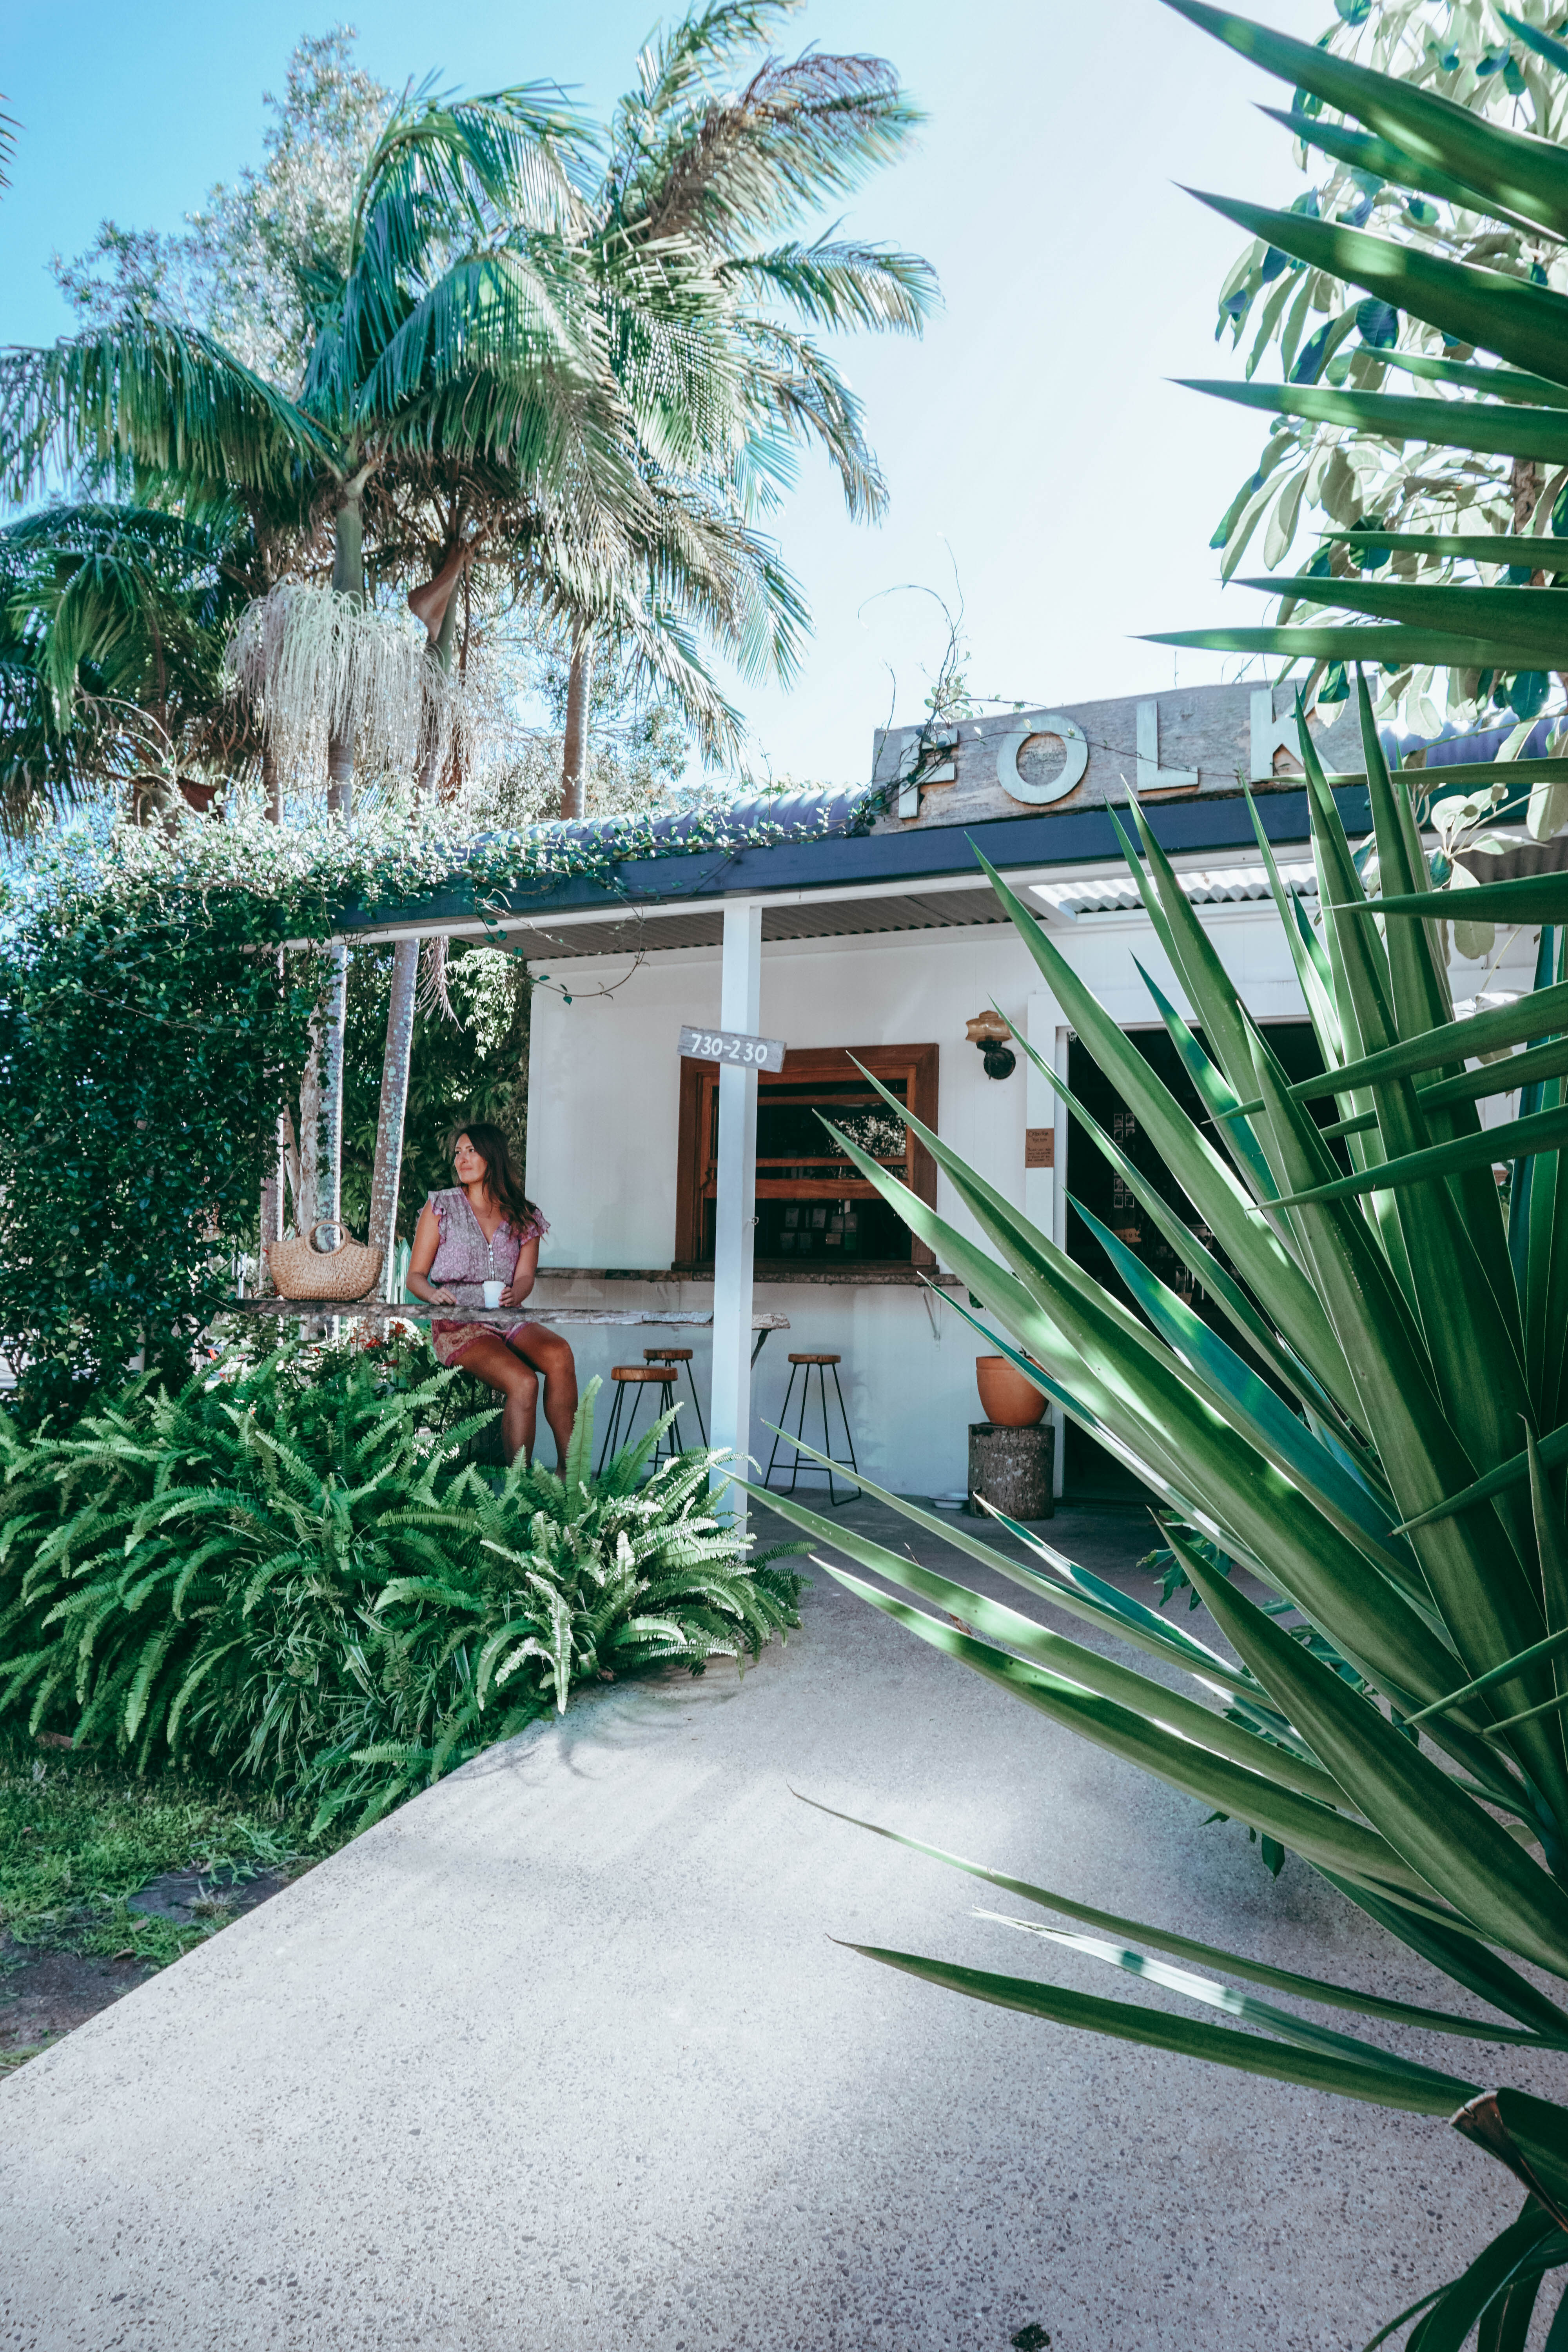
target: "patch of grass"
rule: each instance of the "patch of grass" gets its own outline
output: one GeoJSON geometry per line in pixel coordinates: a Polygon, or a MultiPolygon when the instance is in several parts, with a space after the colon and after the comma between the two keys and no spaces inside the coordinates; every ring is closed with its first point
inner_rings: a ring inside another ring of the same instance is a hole
{"type": "Polygon", "coordinates": [[[163,1872],[189,1868],[275,1869],[323,1848],[308,1838],[304,1815],[171,1769],[138,1777],[130,1766],[37,1743],[16,1733],[0,1735],[0,1926],[16,1945],[48,1946],[113,1957],[128,1951],[154,1967],[165,1965],[226,1923],[222,1906],[188,1925],[128,1912],[126,1899],[163,1872]]]}
{"type": "Polygon", "coordinates": [[[16,2071],[29,2060],[37,2055],[57,2038],[52,2036],[40,2042],[24,2048],[0,2049],[0,2079],[16,2071]]]}

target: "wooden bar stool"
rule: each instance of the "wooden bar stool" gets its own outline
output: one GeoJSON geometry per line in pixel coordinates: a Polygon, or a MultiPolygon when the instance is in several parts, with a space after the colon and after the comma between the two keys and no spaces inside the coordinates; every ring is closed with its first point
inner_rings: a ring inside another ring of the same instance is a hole
{"type": "MultiPolygon", "coordinates": [[[[835,1454],[831,1438],[826,1388],[826,1371],[831,1369],[849,1468],[858,1475],[858,1464],[838,1376],[839,1354],[831,1352],[790,1353],[790,1379],[763,1483],[765,1488],[772,1486],[774,1465],[781,1444],[788,1444],[787,1415],[797,1373],[802,1374],[802,1397],[795,1434],[795,1461],[788,1487],[782,1486],[775,1491],[795,1493],[799,1475],[826,1475],[830,1508],[839,1507],[832,1471],[836,1463],[842,1466],[845,1457],[835,1454]],[[812,1370],[817,1377],[822,1428],[822,1453],[829,1458],[825,1465],[801,1454],[812,1370]]],[[[844,1501],[855,1499],[862,1491],[858,1483],[847,1490],[844,1501]]]]}
{"type": "MultiPolygon", "coordinates": [[[[598,1475],[602,1475],[607,1464],[621,1445],[630,1445],[642,1395],[647,1388],[658,1387],[660,1394],[657,1410],[660,1414],[673,1408],[676,1373],[672,1365],[659,1364],[613,1367],[609,1377],[615,1385],[615,1401],[598,1465],[598,1475]],[[633,1400],[623,1436],[620,1426],[624,1402],[629,1388],[633,1400]]],[[[672,1456],[679,1450],[671,1437],[671,1443],[656,1446],[649,1468],[657,1469],[661,1458],[672,1456]]]]}
{"type": "Polygon", "coordinates": [[[685,1364],[701,1443],[705,1450],[708,1444],[700,1399],[691,1370],[694,1350],[689,1348],[668,1347],[664,1348],[647,1348],[643,1350],[645,1361],[650,1363],[663,1363],[674,1366],[685,1364]]]}

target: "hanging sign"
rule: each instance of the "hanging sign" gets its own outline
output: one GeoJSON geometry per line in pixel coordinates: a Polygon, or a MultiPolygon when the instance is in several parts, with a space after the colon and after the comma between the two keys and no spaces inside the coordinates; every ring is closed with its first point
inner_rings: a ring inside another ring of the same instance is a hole
{"type": "Polygon", "coordinates": [[[779,1072],[784,1068],[785,1047],[784,1042],[725,1030],[683,1025],[680,1031],[679,1050],[681,1056],[742,1068],[779,1072]]]}

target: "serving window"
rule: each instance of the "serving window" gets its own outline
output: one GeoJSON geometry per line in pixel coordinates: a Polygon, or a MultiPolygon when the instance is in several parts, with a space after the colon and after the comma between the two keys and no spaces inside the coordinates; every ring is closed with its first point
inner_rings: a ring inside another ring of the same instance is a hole
{"type": "MultiPolygon", "coordinates": [[[[755,1259],[760,1269],[782,1275],[795,1268],[829,1271],[843,1265],[933,1265],[934,1256],[857,1170],[821,1123],[828,1118],[925,1202],[936,1202],[936,1166],[930,1153],[866,1081],[858,1062],[928,1128],[937,1128],[938,1046],[930,1045],[788,1050],[783,1071],[758,1073],[755,1259]]],[[[681,1065],[676,1257],[681,1265],[710,1265],[713,1263],[717,1192],[719,1067],[687,1058],[681,1065]]]]}

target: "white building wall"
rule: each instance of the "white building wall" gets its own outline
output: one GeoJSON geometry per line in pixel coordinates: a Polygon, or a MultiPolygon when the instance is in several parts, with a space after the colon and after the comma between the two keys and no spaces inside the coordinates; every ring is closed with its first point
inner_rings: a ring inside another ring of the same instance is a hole
{"type": "MultiPolygon", "coordinates": [[[[720,964],[717,948],[561,962],[533,1000],[527,1187],[552,1223],[542,1255],[538,1302],[708,1310],[712,1284],[563,1278],[556,1270],[668,1267],[674,1255],[679,1024],[718,1023],[720,964]]],[[[1065,1071],[1067,1021],[1010,926],[770,944],[763,950],[761,1031],[795,1047],[939,1042],[939,1131],[988,1180],[1060,1241],[1067,1120],[1059,1118],[1056,1170],[1025,1171],[1025,1127],[1053,1124],[1049,1087],[1024,1062],[1007,1081],[989,1081],[963,1024],[994,1000],[1010,1024],[1065,1071]]],[[[764,1464],[786,1387],[788,1349],[835,1349],[861,1465],[879,1484],[921,1495],[957,1490],[965,1485],[968,1423],[980,1417],[973,1365],[981,1343],[960,1317],[921,1286],[762,1282],[755,1307],[788,1315],[791,1328],[768,1339],[754,1376],[752,1451],[764,1464]]],[[[1144,916],[1108,913],[1052,928],[1052,938],[1121,1026],[1151,1026],[1157,1018],[1133,963],[1136,956],[1184,1012],[1188,1010],[1144,916]]],[[[1305,1017],[1288,950],[1271,905],[1248,902],[1198,909],[1248,1008],[1262,1021],[1305,1017]]],[[[573,1334],[582,1377],[606,1376],[616,1362],[637,1362],[659,1331],[583,1328],[573,1334]]],[[[1496,969],[1455,961],[1454,993],[1530,986],[1533,940],[1522,933],[1496,969]]],[[[695,1349],[693,1370],[707,1415],[710,1335],[699,1329],[668,1336],[695,1349]]],[[[975,1233],[946,1179],[939,1177],[938,1212],[962,1230],[975,1233]]]]}

